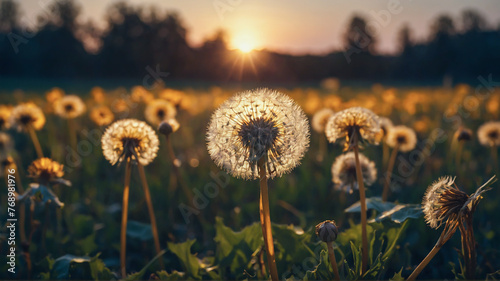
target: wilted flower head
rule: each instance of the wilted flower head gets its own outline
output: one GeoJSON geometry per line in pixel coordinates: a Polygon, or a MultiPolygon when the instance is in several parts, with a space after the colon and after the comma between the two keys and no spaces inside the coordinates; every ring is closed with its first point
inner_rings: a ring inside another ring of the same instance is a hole
{"type": "Polygon", "coordinates": [[[246,179],[258,179],[257,167],[259,159],[264,159],[267,167],[268,175],[272,178],[288,172],[298,165],[309,145],[309,128],[307,119],[303,111],[294,101],[284,94],[268,89],[259,89],[236,94],[221,105],[213,114],[209,125],[207,134],[208,150],[211,157],[218,166],[225,169],[234,176],[246,179]]]}
{"type": "Polygon", "coordinates": [[[176,119],[170,118],[168,120],[162,121],[158,127],[158,131],[166,136],[168,136],[172,133],[176,132],[180,127],[180,125],[177,121],[176,119]]]}
{"type": "Polygon", "coordinates": [[[18,131],[28,131],[30,127],[35,130],[40,130],[44,125],[46,120],[42,110],[39,107],[32,103],[26,103],[15,106],[11,113],[10,120],[11,124],[16,127],[18,131]]]}
{"type": "Polygon", "coordinates": [[[63,165],[49,158],[44,157],[36,160],[32,162],[28,168],[29,177],[33,178],[37,182],[44,184],[60,182],[63,176],[64,176],[63,165]]]}
{"type": "Polygon", "coordinates": [[[466,214],[466,212],[473,213],[479,201],[482,197],[482,193],[490,189],[488,186],[493,182],[494,177],[478,189],[476,192],[469,196],[458,188],[454,182],[456,180],[450,176],[440,178],[429,186],[422,201],[422,206],[426,221],[431,227],[436,229],[440,227],[442,223],[449,219],[458,221],[461,216],[466,214]]]}
{"type": "Polygon", "coordinates": [[[387,135],[389,131],[393,126],[393,124],[391,120],[389,118],[385,117],[379,117],[379,121],[380,127],[381,128],[383,133],[383,137],[387,137],[387,135]]]}
{"type": "Polygon", "coordinates": [[[105,126],[111,123],[114,119],[114,115],[110,109],[108,107],[104,106],[98,106],[100,107],[93,108],[90,113],[90,118],[96,125],[101,126],[105,126]]]}
{"type": "Polygon", "coordinates": [[[395,126],[390,129],[388,133],[386,141],[389,146],[393,148],[397,146],[399,151],[403,152],[407,152],[412,150],[416,147],[417,139],[416,134],[414,130],[408,127],[399,125],[401,126],[395,126]]]}
{"type": "Polygon", "coordinates": [[[468,141],[472,139],[473,134],[471,130],[462,126],[455,132],[454,137],[457,141],[468,141]]]}
{"type": "Polygon", "coordinates": [[[316,235],[324,242],[332,242],[336,240],[338,235],[338,228],[333,220],[327,220],[325,221],[320,223],[316,225],[315,230],[316,235]]]}
{"type": "Polygon", "coordinates": [[[158,99],[150,102],[147,106],[145,110],[145,117],[148,122],[153,125],[157,126],[163,121],[170,118],[174,118],[176,114],[176,110],[174,106],[169,102],[165,100],[158,99]]]}
{"type": "Polygon", "coordinates": [[[103,152],[106,159],[113,165],[119,162],[129,159],[133,161],[137,161],[142,165],[147,165],[155,159],[159,146],[159,140],[153,129],[148,125],[145,122],[133,119],[125,119],[114,122],[107,128],[101,140],[103,152]]]}
{"type": "Polygon", "coordinates": [[[347,150],[352,144],[353,138],[356,134],[360,143],[364,140],[377,144],[381,133],[381,130],[378,118],[373,112],[365,108],[359,107],[352,107],[336,113],[329,119],[325,128],[325,132],[328,139],[332,144],[338,139],[345,139],[345,149],[347,150]]]}
{"type": "Polygon", "coordinates": [[[478,131],[477,131],[479,142],[484,146],[489,146],[491,147],[496,146],[500,146],[500,121],[495,121],[497,122],[488,122],[479,127],[478,131]]]}
{"type": "Polygon", "coordinates": [[[334,113],[332,109],[328,108],[323,108],[318,111],[313,115],[312,120],[312,127],[316,132],[320,133],[324,133],[325,131],[325,127],[328,120],[334,113]]]}
{"type": "Polygon", "coordinates": [[[9,129],[11,125],[10,122],[10,117],[12,110],[12,106],[0,105],[0,130],[2,130],[9,129]]]}
{"type": "Polygon", "coordinates": [[[77,117],[81,115],[85,112],[86,108],[84,103],[81,98],[75,95],[67,95],[58,100],[54,104],[54,109],[55,113],[61,117],[68,119],[72,119],[77,117]]]}
{"type": "MultiPolygon", "coordinates": [[[[335,189],[346,191],[344,192],[352,193],[354,189],[359,189],[356,174],[356,167],[355,154],[352,152],[348,152],[337,157],[331,168],[332,172],[332,180],[335,185],[335,189]]],[[[363,154],[359,153],[359,158],[363,179],[365,186],[369,186],[375,182],[377,175],[377,170],[373,161],[371,161],[366,157],[363,154]]]]}

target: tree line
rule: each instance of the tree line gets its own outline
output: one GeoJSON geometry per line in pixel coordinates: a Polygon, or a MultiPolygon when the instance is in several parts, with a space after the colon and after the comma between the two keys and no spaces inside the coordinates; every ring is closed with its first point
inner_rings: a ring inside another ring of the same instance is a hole
{"type": "Polygon", "coordinates": [[[398,80],[408,81],[439,80],[450,76],[456,81],[464,81],[485,74],[500,75],[500,26],[491,26],[479,12],[471,9],[463,11],[457,20],[448,15],[439,15],[431,25],[429,39],[417,43],[409,26],[402,26],[398,35],[398,53],[393,55],[383,55],[377,52],[377,37],[368,27],[367,18],[362,15],[353,15],[343,36],[344,50],[333,50],[325,55],[305,55],[297,56],[265,50],[255,51],[247,55],[228,48],[227,35],[223,30],[218,30],[199,47],[191,47],[186,40],[188,31],[180,15],[174,12],[133,6],[125,2],[118,2],[109,7],[105,15],[106,29],[101,29],[91,22],[81,23],[77,21],[81,12],[81,5],[73,0],[57,0],[44,9],[31,27],[21,24],[22,12],[17,2],[10,0],[3,0],[0,5],[0,77],[89,78],[138,78],[152,72],[168,73],[170,79],[191,79],[213,81],[315,81],[330,77],[343,79],[398,80]]]}

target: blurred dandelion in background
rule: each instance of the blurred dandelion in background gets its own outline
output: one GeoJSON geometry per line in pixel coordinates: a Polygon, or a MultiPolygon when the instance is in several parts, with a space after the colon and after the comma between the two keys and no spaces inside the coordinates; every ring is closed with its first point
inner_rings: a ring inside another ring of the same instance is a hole
{"type": "MultiPolygon", "coordinates": [[[[359,189],[359,187],[356,176],[356,165],[355,156],[353,152],[348,152],[337,157],[332,165],[331,169],[332,173],[332,181],[335,185],[336,189],[344,191],[350,194],[355,190],[359,189]]],[[[364,184],[368,186],[372,185],[375,181],[377,177],[377,170],[374,162],[369,160],[367,157],[360,153],[359,155],[359,159],[361,166],[364,184]]]]}
{"type": "Polygon", "coordinates": [[[110,124],[114,119],[114,115],[112,111],[106,106],[100,106],[93,108],[90,112],[90,119],[97,125],[103,127],[101,126],[106,126],[110,124]]]}
{"type": "Polygon", "coordinates": [[[28,132],[34,145],[38,158],[43,158],[43,152],[39,141],[35,131],[41,130],[45,124],[46,120],[43,111],[39,107],[32,103],[26,103],[15,106],[11,113],[10,119],[10,123],[20,131],[28,132]]]}
{"type": "Polygon", "coordinates": [[[331,116],[335,113],[331,108],[324,108],[319,110],[313,115],[311,125],[314,131],[322,135],[319,139],[319,147],[317,157],[318,162],[322,162],[327,151],[327,145],[326,140],[324,136],[325,128],[326,124],[331,116]]]}
{"type": "Polygon", "coordinates": [[[148,122],[153,126],[157,126],[163,121],[170,118],[174,118],[177,112],[174,106],[169,102],[165,100],[158,99],[154,100],[147,104],[145,111],[145,117],[148,122]]]}

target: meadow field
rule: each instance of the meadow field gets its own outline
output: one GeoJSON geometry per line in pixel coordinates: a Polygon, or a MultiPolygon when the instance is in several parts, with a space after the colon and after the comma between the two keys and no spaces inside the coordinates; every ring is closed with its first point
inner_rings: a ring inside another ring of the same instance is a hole
{"type": "MultiPolygon", "coordinates": [[[[257,89],[253,86],[202,86],[157,84],[149,88],[131,85],[94,87],[90,90],[66,91],[51,86],[1,91],[0,124],[1,174],[8,186],[15,185],[16,198],[14,216],[17,220],[15,232],[15,276],[20,279],[94,279],[163,280],[194,279],[259,280],[268,278],[268,265],[260,221],[258,180],[245,180],[234,177],[215,164],[207,150],[207,131],[213,112],[235,93],[257,89]],[[114,121],[132,119],[148,123],[159,140],[158,148],[140,165],[104,156],[102,137],[114,121]],[[124,183],[130,180],[126,241],[126,277],[120,271],[121,231],[124,183]],[[157,130],[163,119],[170,119],[167,132],[157,130]],[[26,127],[25,117],[46,119],[26,127]],[[57,162],[33,163],[42,156],[57,162]],[[157,225],[151,225],[151,204],[157,225]],[[24,112],[15,109],[22,104],[28,107],[24,112]],[[146,196],[145,181],[151,196],[146,196]]],[[[300,162],[291,172],[269,179],[269,206],[279,279],[329,280],[336,278],[326,245],[315,233],[315,226],[326,220],[334,220],[338,228],[333,247],[341,279],[406,279],[433,248],[444,228],[431,228],[426,222],[421,204],[428,187],[442,177],[451,176],[460,190],[470,195],[499,172],[498,149],[500,142],[500,88],[491,83],[491,77],[481,77],[475,83],[450,86],[385,86],[377,83],[355,87],[332,78],[315,85],[272,88],[294,100],[305,112],[310,133],[308,148],[300,162]],[[347,152],[340,142],[332,142],[312,124],[313,116],[324,107],[335,113],[361,106],[395,125],[403,125],[415,132],[416,144],[406,151],[394,152],[384,135],[376,143],[365,143],[359,151],[373,162],[374,180],[366,185],[368,252],[367,269],[362,268],[360,197],[357,188],[338,189],[343,185],[332,181],[332,166],[337,158],[347,152]],[[490,143],[478,137],[478,129],[489,121],[495,121],[497,135],[489,133],[490,143]],[[386,202],[381,197],[389,174],[391,180],[386,202]]],[[[463,238],[459,229],[440,249],[419,275],[419,279],[470,279],[495,280],[500,278],[500,225],[495,215],[499,212],[500,186],[495,182],[486,186],[492,189],[470,197],[480,202],[472,213],[475,251],[473,269],[464,260],[463,238]]],[[[9,254],[10,231],[6,222],[0,232],[0,249],[3,257],[9,254]]],[[[5,223],[9,217],[9,197],[6,187],[1,194],[0,220],[5,223]]],[[[8,259],[0,264],[0,279],[10,278],[8,259]]]]}

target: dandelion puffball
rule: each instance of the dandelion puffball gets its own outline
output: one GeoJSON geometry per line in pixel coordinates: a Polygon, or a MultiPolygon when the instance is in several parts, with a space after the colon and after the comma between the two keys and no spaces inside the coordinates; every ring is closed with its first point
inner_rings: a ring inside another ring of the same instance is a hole
{"type": "Polygon", "coordinates": [[[259,177],[257,170],[259,160],[264,158],[269,177],[280,176],[290,171],[299,164],[309,145],[309,127],[307,119],[302,109],[289,97],[281,93],[268,89],[257,89],[236,94],[222,104],[213,114],[208,127],[207,138],[207,145],[209,154],[216,164],[234,176],[245,179],[255,179],[259,177]]]}

